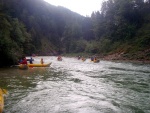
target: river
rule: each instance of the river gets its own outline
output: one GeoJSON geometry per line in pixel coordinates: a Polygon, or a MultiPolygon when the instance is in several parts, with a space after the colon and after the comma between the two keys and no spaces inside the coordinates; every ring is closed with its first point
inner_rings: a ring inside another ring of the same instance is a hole
{"type": "Polygon", "coordinates": [[[150,65],[148,64],[125,63],[121,62],[101,61],[98,63],[93,63],[88,59],[84,62],[75,58],[63,58],[63,61],[56,61],[57,57],[47,56],[41,57],[34,57],[34,63],[39,63],[41,58],[43,58],[45,63],[53,62],[50,67],[43,68],[30,68],[27,70],[19,70],[17,66],[15,66],[8,68],[0,68],[0,84],[1,88],[7,89],[9,93],[5,97],[5,102],[4,113],[150,113],[150,65]]]}

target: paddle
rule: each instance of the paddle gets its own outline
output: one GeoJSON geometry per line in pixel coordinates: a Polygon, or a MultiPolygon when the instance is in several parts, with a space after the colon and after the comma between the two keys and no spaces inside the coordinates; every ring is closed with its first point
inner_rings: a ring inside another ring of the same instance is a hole
{"type": "Polygon", "coordinates": [[[9,66],[12,67],[18,67],[20,65],[11,65],[13,66],[9,66]]]}

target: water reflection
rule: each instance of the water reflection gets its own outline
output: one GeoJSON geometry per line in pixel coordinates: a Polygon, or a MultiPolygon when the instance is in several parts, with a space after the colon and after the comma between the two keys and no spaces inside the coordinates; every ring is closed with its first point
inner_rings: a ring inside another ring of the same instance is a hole
{"type": "MultiPolygon", "coordinates": [[[[56,57],[43,57],[45,62],[52,62],[52,66],[45,68],[30,68],[27,70],[20,70],[16,68],[0,69],[0,86],[5,88],[9,91],[9,95],[5,98],[5,108],[4,112],[7,113],[43,113],[134,113],[132,112],[141,113],[146,113],[150,112],[150,106],[149,108],[150,100],[149,96],[150,92],[150,65],[137,65],[139,64],[112,62],[102,61],[98,63],[91,63],[88,59],[84,62],[81,61],[74,58],[63,58],[63,61],[59,62],[56,57]]],[[[35,57],[35,62],[39,62],[41,57],[35,57]]]]}

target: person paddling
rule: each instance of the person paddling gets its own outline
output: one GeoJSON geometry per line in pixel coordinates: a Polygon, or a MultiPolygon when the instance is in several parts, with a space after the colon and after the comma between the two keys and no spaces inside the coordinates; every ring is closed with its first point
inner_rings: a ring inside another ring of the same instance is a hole
{"type": "Polygon", "coordinates": [[[22,61],[21,63],[20,61],[20,64],[24,64],[27,65],[27,61],[25,56],[22,61]]]}
{"type": "Polygon", "coordinates": [[[29,61],[30,64],[33,64],[33,61],[32,56],[29,61]]]}
{"type": "Polygon", "coordinates": [[[41,64],[44,64],[43,58],[41,58],[41,64]]]}

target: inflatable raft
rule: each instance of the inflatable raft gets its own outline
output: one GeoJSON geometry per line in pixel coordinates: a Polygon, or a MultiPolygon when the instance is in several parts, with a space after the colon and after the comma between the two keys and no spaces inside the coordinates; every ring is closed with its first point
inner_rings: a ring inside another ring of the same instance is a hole
{"type": "Polygon", "coordinates": [[[100,62],[100,60],[95,60],[92,62],[96,63],[100,62]]]}
{"type": "Polygon", "coordinates": [[[48,67],[52,64],[50,63],[46,64],[28,64],[28,67],[48,67]]]}
{"type": "Polygon", "coordinates": [[[19,69],[24,69],[22,70],[28,69],[28,65],[24,64],[20,64],[19,67],[19,69]]]}
{"type": "Polygon", "coordinates": [[[6,89],[4,89],[0,88],[0,113],[4,112],[3,111],[4,105],[4,95],[7,95],[8,93],[6,89]]]}

